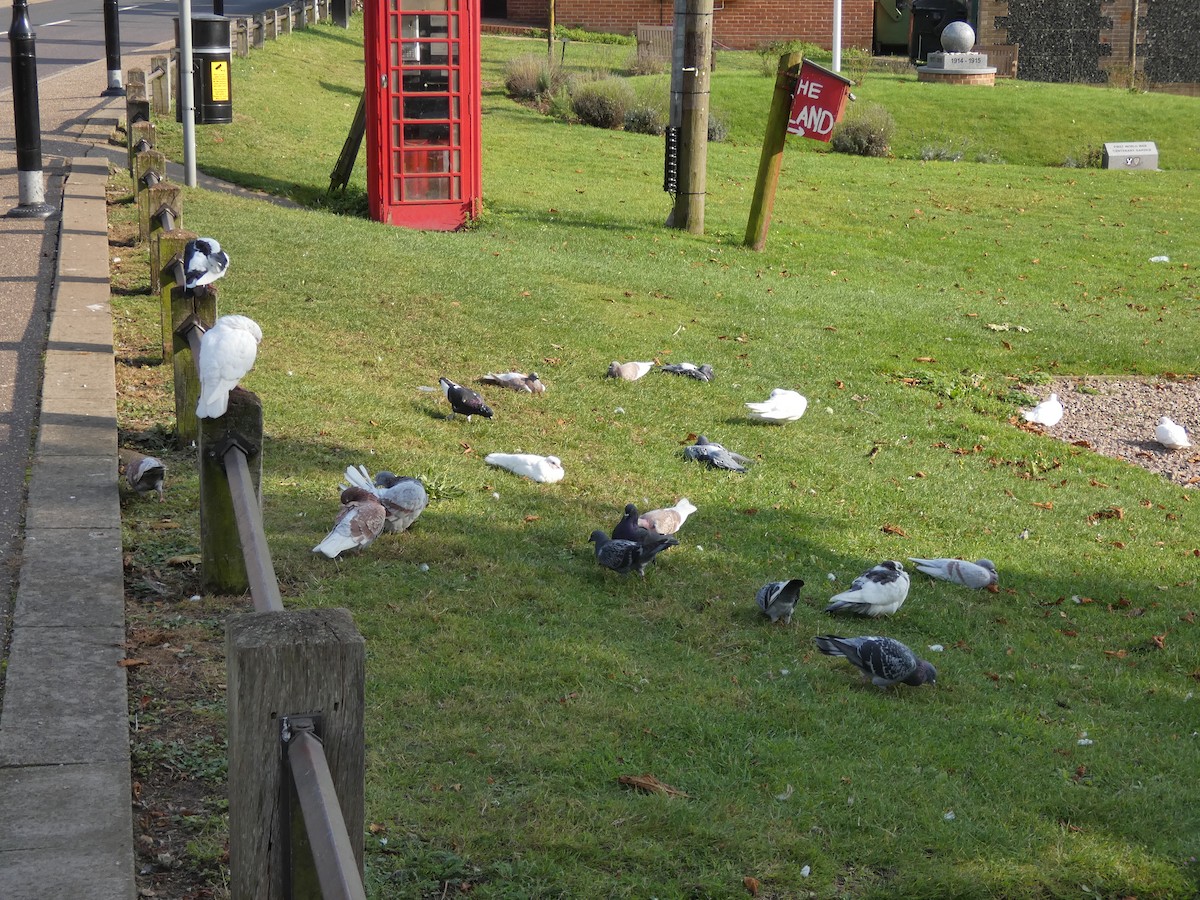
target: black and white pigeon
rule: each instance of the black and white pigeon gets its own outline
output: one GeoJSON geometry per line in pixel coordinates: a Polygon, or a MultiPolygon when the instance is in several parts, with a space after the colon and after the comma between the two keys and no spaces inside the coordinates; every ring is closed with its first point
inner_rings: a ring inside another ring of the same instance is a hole
{"type": "Polygon", "coordinates": [[[119,454],[127,485],[141,495],[152,491],[157,493],[160,502],[164,501],[164,483],[166,467],[161,460],[132,450],[122,449],[119,454]]]}
{"type": "Polygon", "coordinates": [[[878,687],[887,688],[900,683],[917,686],[927,683],[936,683],[937,673],[933,665],[919,658],[904,644],[888,637],[866,636],[848,638],[835,635],[819,635],[814,637],[815,644],[823,654],[847,659],[878,687]]]}
{"type": "Polygon", "coordinates": [[[229,256],[215,239],[200,237],[187,242],[183,254],[183,261],[185,272],[185,288],[189,290],[212,283],[226,274],[229,263],[229,256]]]}
{"type": "Polygon", "coordinates": [[[370,492],[356,486],[350,486],[340,494],[341,506],[333,528],[319,544],[313,548],[313,552],[320,552],[332,560],[347,550],[362,549],[370,545],[382,533],[386,517],[386,510],[378,498],[370,492]]]}
{"type": "Polygon", "coordinates": [[[824,611],[828,613],[849,612],[872,617],[894,614],[906,600],[911,578],[901,562],[894,560],[886,560],[868,570],[854,580],[849,589],[834,596],[824,611]]]}
{"type": "Polygon", "coordinates": [[[365,466],[348,466],[344,475],[350,486],[362,488],[375,496],[383,505],[386,515],[384,530],[388,532],[399,533],[409,528],[427,506],[429,499],[428,494],[420,480],[413,477],[401,477],[385,470],[378,472],[372,481],[365,466]]]}
{"type": "Polygon", "coordinates": [[[676,364],[660,364],[660,372],[681,375],[705,382],[711,382],[715,376],[712,366],[708,364],[697,365],[688,361],[676,364]]]}
{"type": "Polygon", "coordinates": [[[546,389],[545,385],[540,379],[536,372],[524,373],[511,371],[500,373],[487,373],[478,379],[479,383],[498,385],[518,392],[537,393],[544,393],[546,389]]]}
{"type": "Polygon", "coordinates": [[[662,534],[646,528],[639,523],[639,514],[635,504],[629,503],[625,508],[623,517],[611,533],[612,539],[636,541],[641,547],[641,556],[648,562],[660,553],[679,543],[672,535],[662,534]]]}
{"type": "Polygon", "coordinates": [[[998,584],[998,574],[994,563],[987,559],[980,559],[973,563],[959,559],[940,558],[932,559],[909,558],[917,570],[935,579],[951,582],[975,589],[987,588],[998,584]]]}
{"type": "Polygon", "coordinates": [[[439,378],[439,382],[451,407],[452,411],[463,415],[470,421],[473,415],[480,415],[489,419],[493,417],[493,411],[475,391],[460,385],[443,376],[439,378]]]}
{"type": "Polygon", "coordinates": [[[699,435],[694,445],[684,448],[684,456],[688,459],[705,463],[712,467],[739,472],[746,472],[745,467],[751,463],[749,459],[725,448],[718,443],[710,441],[703,435],[699,435]]]}
{"type": "Polygon", "coordinates": [[[790,624],[799,596],[799,589],[805,584],[802,579],[794,578],[789,580],[772,582],[765,585],[757,591],[756,602],[760,610],[769,617],[773,625],[782,619],[784,625],[790,624]]]}

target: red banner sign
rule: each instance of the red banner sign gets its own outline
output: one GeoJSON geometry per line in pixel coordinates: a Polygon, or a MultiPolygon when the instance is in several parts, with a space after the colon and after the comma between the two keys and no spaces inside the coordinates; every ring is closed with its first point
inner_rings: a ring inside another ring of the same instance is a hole
{"type": "Polygon", "coordinates": [[[787,132],[820,141],[828,142],[835,124],[842,116],[852,82],[839,74],[826,69],[805,59],[802,64],[788,122],[787,132]]]}

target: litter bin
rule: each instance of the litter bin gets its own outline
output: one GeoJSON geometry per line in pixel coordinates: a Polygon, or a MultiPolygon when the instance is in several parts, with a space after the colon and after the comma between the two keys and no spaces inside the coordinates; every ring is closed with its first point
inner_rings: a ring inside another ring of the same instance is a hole
{"type": "Polygon", "coordinates": [[[930,52],[941,51],[940,37],[945,26],[955,21],[969,21],[969,13],[967,0],[913,0],[911,8],[911,27],[909,39],[909,55],[912,62],[925,62],[930,52]]]}
{"type": "MultiPolygon", "coordinates": [[[[193,91],[195,111],[195,124],[225,124],[233,122],[231,82],[231,19],[213,15],[198,15],[191,18],[193,69],[193,91]]],[[[179,92],[182,88],[182,80],[178,79],[176,120],[182,122],[183,103],[179,101],[179,92]]],[[[176,45],[179,46],[179,20],[175,19],[176,45]]]]}

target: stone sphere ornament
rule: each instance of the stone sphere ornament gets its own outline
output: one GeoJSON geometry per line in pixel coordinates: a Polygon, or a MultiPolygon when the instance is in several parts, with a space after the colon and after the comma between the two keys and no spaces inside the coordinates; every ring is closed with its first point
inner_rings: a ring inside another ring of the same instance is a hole
{"type": "Polygon", "coordinates": [[[940,40],[943,51],[953,53],[962,53],[969,52],[975,43],[975,32],[969,23],[964,21],[956,21],[948,24],[941,33],[940,40]]]}

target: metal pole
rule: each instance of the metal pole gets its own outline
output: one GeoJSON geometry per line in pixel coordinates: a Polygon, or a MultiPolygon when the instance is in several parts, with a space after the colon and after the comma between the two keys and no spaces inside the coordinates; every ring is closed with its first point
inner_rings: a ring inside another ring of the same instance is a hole
{"type": "Polygon", "coordinates": [[[183,137],[184,179],[185,185],[189,187],[197,187],[197,176],[195,152],[195,113],[191,19],[191,0],[179,0],[179,47],[180,51],[179,70],[179,100],[181,112],[183,137]]]}
{"type": "Polygon", "coordinates": [[[107,63],[107,88],[102,92],[101,96],[126,96],[122,82],[118,0],[103,0],[106,57],[107,63]]]}
{"type": "Polygon", "coordinates": [[[841,72],[842,28],[842,0],[833,0],[833,25],[832,48],[832,70],[835,72],[841,72]]]}
{"type": "Polygon", "coordinates": [[[41,151],[40,117],[35,42],[35,35],[30,24],[27,0],[14,0],[12,22],[9,32],[13,91],[13,98],[19,194],[19,205],[6,213],[11,218],[46,218],[54,213],[54,208],[46,203],[41,151]]]}
{"type": "Polygon", "coordinates": [[[213,15],[220,16],[224,16],[224,0],[213,0],[213,15]]]}

